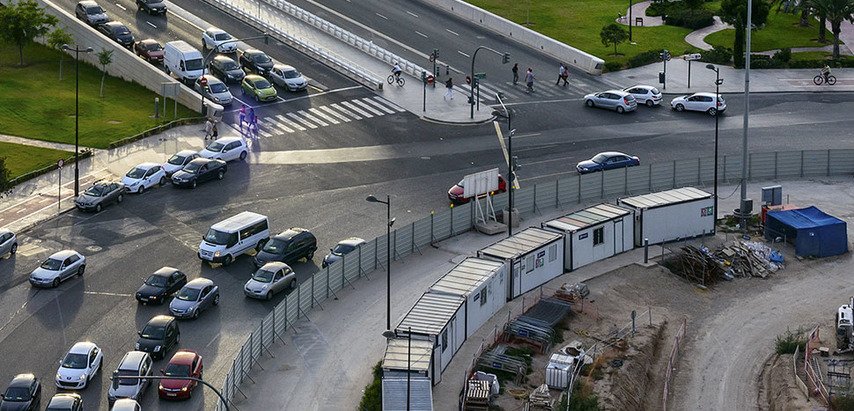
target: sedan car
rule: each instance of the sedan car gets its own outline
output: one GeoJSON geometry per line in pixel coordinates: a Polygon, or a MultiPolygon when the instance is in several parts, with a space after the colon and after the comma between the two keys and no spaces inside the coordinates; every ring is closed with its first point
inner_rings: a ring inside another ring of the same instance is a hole
{"type": "Polygon", "coordinates": [[[254,261],[256,267],[261,267],[270,262],[278,261],[288,264],[295,263],[303,257],[308,261],[312,260],[317,247],[317,241],[315,236],[307,229],[297,227],[293,227],[270,238],[262,248],[255,256],[254,261]]]}
{"type": "Polygon", "coordinates": [[[141,407],[139,403],[133,399],[127,398],[122,398],[115,401],[110,411],[141,411],[141,407]]]}
{"type": "Polygon", "coordinates": [[[56,375],[55,383],[58,388],[65,389],[83,389],[87,387],[89,382],[92,378],[101,368],[103,361],[103,354],[100,348],[92,342],[79,342],[73,345],[61,362],[56,375]]]}
{"type": "Polygon", "coordinates": [[[637,85],[623,89],[634,97],[638,104],[645,104],[650,107],[660,104],[662,98],[662,94],[656,87],[645,85],[637,85]]]}
{"type": "Polygon", "coordinates": [[[4,256],[8,254],[10,257],[15,255],[17,251],[18,245],[16,234],[9,230],[5,229],[0,229],[0,257],[4,256]]]}
{"type": "Polygon", "coordinates": [[[225,106],[231,105],[233,97],[227,86],[218,78],[212,75],[205,75],[198,78],[194,83],[195,90],[208,99],[218,104],[225,106]],[[207,86],[201,86],[201,79],[203,78],[207,79],[207,86]]]}
{"type": "Polygon", "coordinates": [[[152,63],[162,62],[164,57],[164,50],[162,45],[157,41],[151,38],[148,38],[134,43],[133,50],[135,54],[152,63]]]}
{"type": "Polygon", "coordinates": [[[306,90],[308,83],[304,76],[292,66],[281,64],[275,64],[269,72],[268,77],[273,83],[289,91],[297,91],[306,90]]]}
{"type": "Polygon", "coordinates": [[[77,3],[75,10],[75,14],[77,18],[92,26],[96,26],[108,22],[109,20],[105,10],[93,0],[84,0],[77,3]]]}
{"type": "Polygon", "coordinates": [[[44,411],[83,411],[83,400],[80,395],[73,393],[58,393],[53,396],[44,411]]]}
{"type": "MultiPolygon", "coordinates": [[[[152,376],[152,358],[149,353],[141,351],[130,351],[125,354],[113,374],[116,378],[112,378],[108,393],[108,402],[111,404],[122,398],[128,398],[139,401],[149,385],[151,380],[146,378],[132,378],[135,377],[148,377],[152,376]]],[[[172,318],[172,324],[176,321],[172,318]]]]}
{"type": "Polygon", "coordinates": [[[631,94],[621,90],[609,90],[603,92],[587,94],[584,98],[584,101],[587,107],[597,107],[615,110],[619,113],[633,111],[637,109],[637,102],[631,94]]]}
{"type": "Polygon", "coordinates": [[[582,161],[577,164],[576,169],[580,174],[584,174],[612,169],[636,166],[640,164],[638,157],[629,155],[619,152],[604,152],[598,154],[589,160],[582,161]]]}
{"type": "Polygon", "coordinates": [[[199,154],[195,151],[191,150],[182,150],[170,157],[162,166],[168,179],[171,178],[174,173],[182,169],[194,159],[199,158],[199,154]]]}
{"type": "Polygon", "coordinates": [[[84,256],[73,250],[63,250],[53,254],[45,260],[39,267],[32,271],[29,277],[29,281],[33,286],[48,287],[58,287],[61,282],[75,275],[82,276],[85,270],[86,260],[84,256]]]}
{"type": "Polygon", "coordinates": [[[19,374],[13,378],[0,400],[0,411],[40,411],[41,384],[34,374],[19,374]]]}
{"type": "Polygon", "coordinates": [[[726,110],[726,104],[722,96],[717,95],[717,103],[715,93],[709,93],[702,92],[694,94],[676,97],[671,102],[671,108],[679,112],[687,110],[705,112],[713,116],[722,113],[726,110]]]}
{"type": "Polygon", "coordinates": [[[154,317],[146,323],[142,330],[138,332],[139,338],[135,345],[135,349],[140,351],[149,353],[155,359],[163,358],[167,352],[176,347],[180,340],[180,331],[175,317],[164,315],[159,315],[154,317]]]}
{"type": "MultiPolygon", "coordinates": [[[[458,205],[467,203],[473,198],[469,197],[464,197],[464,180],[461,180],[460,182],[450,188],[448,192],[448,197],[452,204],[458,205]]],[[[502,193],[506,191],[507,185],[506,181],[500,174],[498,177],[498,192],[502,193]]]]}
{"type": "Polygon", "coordinates": [[[268,80],[258,75],[251,74],[245,76],[241,84],[244,96],[250,95],[257,101],[275,101],[277,98],[277,91],[268,80]]]}
{"type": "Polygon", "coordinates": [[[241,67],[245,69],[260,75],[263,75],[267,73],[272,69],[274,64],[272,59],[261,50],[253,49],[247,49],[240,55],[239,60],[241,67]]]}
{"type": "Polygon", "coordinates": [[[217,55],[211,62],[209,67],[210,73],[216,76],[224,82],[229,83],[234,82],[239,83],[244,79],[245,73],[235,60],[227,56],[221,55],[217,55]]]}
{"type": "Polygon", "coordinates": [[[161,164],[150,162],[148,163],[141,163],[129,171],[125,176],[122,181],[129,191],[134,193],[141,194],[147,189],[160,185],[165,185],[168,181],[164,170],[161,164]]]}
{"type": "Polygon", "coordinates": [[[172,184],[176,187],[181,187],[185,186],[195,188],[199,183],[214,179],[222,180],[227,170],[227,165],[224,160],[201,158],[196,158],[189,163],[182,169],[174,173],[172,177],[172,184]]]}
{"type": "Polygon", "coordinates": [[[220,297],[219,288],[211,280],[204,278],[197,278],[184,285],[170,304],[169,310],[172,315],[177,318],[198,318],[200,312],[213,306],[218,305],[220,297]]]}
{"type": "Polygon", "coordinates": [[[166,378],[161,379],[158,388],[158,394],[161,399],[190,399],[193,390],[198,384],[196,381],[170,378],[167,377],[191,377],[202,379],[203,373],[203,361],[201,356],[194,351],[186,350],[178,350],[173,356],[164,370],[161,371],[166,378]]]}
{"type": "Polygon", "coordinates": [[[136,4],[139,11],[144,11],[151,15],[165,15],[167,11],[166,3],[162,0],[136,0],[136,4]]]}
{"type": "Polygon", "coordinates": [[[170,296],[182,288],[187,282],[187,275],[175,268],[169,267],[163,267],[149,276],[138,290],[135,295],[136,300],[143,304],[153,303],[156,304],[161,304],[170,296]]]}
{"type": "Polygon", "coordinates": [[[248,147],[245,140],[241,137],[223,137],[209,144],[206,148],[199,153],[201,157],[205,158],[222,160],[227,162],[239,159],[241,161],[245,159],[248,154],[248,147]]]}
{"type": "Polygon", "coordinates": [[[216,49],[217,52],[224,53],[233,53],[237,51],[237,43],[233,37],[223,30],[216,27],[208,27],[202,34],[202,42],[203,50],[216,49]]]}
{"type": "Polygon", "coordinates": [[[244,286],[244,293],[247,297],[256,298],[261,298],[269,300],[277,293],[286,289],[294,289],[297,284],[296,274],[287,264],[280,262],[269,262],[257,270],[244,286]]]}
{"type": "Polygon", "coordinates": [[[341,241],[332,249],[330,249],[330,253],[325,256],[322,262],[322,267],[326,267],[337,261],[341,260],[343,256],[355,250],[362,245],[366,243],[366,241],[357,237],[352,237],[341,241]]]}
{"type": "Polygon", "coordinates": [[[122,23],[117,21],[112,21],[101,24],[97,27],[98,31],[125,47],[130,48],[133,46],[135,40],[129,29],[122,23]]]}
{"type": "Polygon", "coordinates": [[[82,211],[92,211],[99,212],[108,205],[114,203],[122,203],[126,188],[123,183],[108,181],[97,181],[82,193],[75,199],[75,206],[82,211]]]}

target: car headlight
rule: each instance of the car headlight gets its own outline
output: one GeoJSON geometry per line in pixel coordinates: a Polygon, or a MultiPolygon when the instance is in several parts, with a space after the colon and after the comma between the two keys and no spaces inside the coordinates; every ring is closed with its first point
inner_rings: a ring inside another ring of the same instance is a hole
{"type": "Polygon", "coordinates": [[[215,251],[214,254],[215,257],[220,257],[221,255],[221,251],[215,251]]]}
{"type": "Polygon", "coordinates": [[[188,389],[189,388],[185,386],[181,388],[182,393],[183,392],[186,392],[188,389]]]}
{"type": "Polygon", "coordinates": [[[140,343],[138,342],[136,343],[135,344],[135,349],[138,350],[140,349],[140,343]]]}
{"type": "Polygon", "coordinates": [[[163,384],[159,384],[158,388],[159,390],[163,390],[165,388],[161,385],[163,384]]]}
{"type": "Polygon", "coordinates": [[[78,378],[79,381],[81,381],[87,378],[86,374],[81,374],[78,378]]]}
{"type": "Polygon", "coordinates": [[[55,380],[61,380],[61,375],[58,373],[57,373],[55,378],[57,379],[55,380]]]}
{"type": "Polygon", "coordinates": [[[262,291],[265,290],[269,289],[268,288],[268,285],[264,285],[263,287],[262,285],[262,291]]]}
{"type": "Polygon", "coordinates": [[[154,347],[153,351],[155,352],[159,352],[161,348],[161,347],[162,346],[158,345],[154,347]]]}
{"type": "Polygon", "coordinates": [[[157,295],[153,295],[148,298],[151,300],[155,300],[159,297],[157,295]]]}
{"type": "Polygon", "coordinates": [[[211,99],[215,102],[219,103],[220,102],[220,98],[214,96],[213,95],[211,99]]]}

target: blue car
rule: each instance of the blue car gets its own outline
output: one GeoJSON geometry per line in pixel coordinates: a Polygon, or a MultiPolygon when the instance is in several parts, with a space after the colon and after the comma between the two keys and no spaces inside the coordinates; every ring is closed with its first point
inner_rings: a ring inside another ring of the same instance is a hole
{"type": "Polygon", "coordinates": [[[619,168],[638,166],[640,163],[639,158],[635,156],[631,156],[620,152],[604,152],[598,154],[591,159],[579,162],[576,167],[577,171],[582,174],[619,168]]]}

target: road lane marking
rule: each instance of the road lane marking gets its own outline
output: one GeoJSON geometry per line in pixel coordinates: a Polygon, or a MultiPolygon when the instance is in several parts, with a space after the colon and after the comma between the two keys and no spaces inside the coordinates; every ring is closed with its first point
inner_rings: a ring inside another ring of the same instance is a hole
{"type": "Polygon", "coordinates": [[[303,110],[298,110],[297,113],[309,120],[317,124],[322,127],[328,126],[329,124],[303,110]]]}
{"type": "Polygon", "coordinates": [[[157,29],[157,26],[149,21],[146,21],[147,24],[153,28],[157,29]]]}
{"type": "Polygon", "coordinates": [[[383,98],[379,96],[374,96],[374,99],[378,101],[391,107],[399,112],[406,112],[406,110],[398,106],[390,101],[383,98]]]}
{"type": "Polygon", "coordinates": [[[352,111],[354,111],[360,115],[364,117],[370,118],[374,117],[373,115],[362,110],[361,109],[350,102],[348,101],[344,101],[346,102],[341,102],[341,105],[345,106],[352,111]]]}
{"type": "Polygon", "coordinates": [[[338,103],[332,103],[328,106],[335,108],[335,109],[340,111],[342,116],[346,114],[352,117],[356,120],[360,120],[363,118],[362,117],[337,104],[338,103]]]}
{"type": "Polygon", "coordinates": [[[291,121],[283,116],[283,115],[280,114],[275,116],[278,120],[287,125],[299,131],[304,131],[307,129],[296,123],[292,121],[291,121]]]}
{"type": "Polygon", "coordinates": [[[337,112],[330,107],[326,106],[321,106],[319,108],[340,119],[345,122],[350,122],[351,120],[342,114],[337,112]]]}
{"type": "Polygon", "coordinates": [[[328,115],[317,108],[312,107],[308,109],[308,111],[330,123],[335,124],[340,124],[340,122],[334,118],[328,115]]]}
{"type": "Polygon", "coordinates": [[[429,38],[428,35],[425,34],[418,31],[414,31],[416,34],[421,36],[425,38],[429,38]]]}
{"type": "Polygon", "coordinates": [[[446,31],[454,35],[459,36],[459,34],[449,29],[446,29],[446,31]]]}
{"type": "Polygon", "coordinates": [[[384,20],[388,20],[388,17],[385,16],[381,14],[377,13],[374,13],[381,18],[386,19],[384,20]]]}
{"type": "Polygon", "coordinates": [[[375,106],[379,108],[389,114],[393,114],[397,113],[393,110],[369,98],[360,99],[370,106],[375,106]]]}
{"type": "Polygon", "coordinates": [[[351,102],[371,112],[377,116],[383,116],[385,113],[374,108],[359,100],[351,100],[351,102]]]}
{"type": "Polygon", "coordinates": [[[470,58],[470,55],[467,54],[459,50],[457,50],[458,53],[468,58],[470,58]]]}
{"type": "Polygon", "coordinates": [[[406,13],[416,18],[418,18],[420,17],[416,14],[410,11],[406,11],[406,13]]]}
{"type": "Polygon", "coordinates": [[[115,5],[124,11],[127,11],[126,7],[125,7],[118,3],[115,3],[115,5]]]}
{"type": "Polygon", "coordinates": [[[310,129],[314,129],[318,126],[304,119],[292,112],[290,112],[285,114],[285,115],[306,126],[310,128],[310,129]]]}
{"type": "Polygon", "coordinates": [[[88,291],[84,291],[84,294],[95,295],[99,295],[117,297],[125,298],[129,297],[133,297],[133,295],[131,294],[119,293],[106,292],[88,291]]]}

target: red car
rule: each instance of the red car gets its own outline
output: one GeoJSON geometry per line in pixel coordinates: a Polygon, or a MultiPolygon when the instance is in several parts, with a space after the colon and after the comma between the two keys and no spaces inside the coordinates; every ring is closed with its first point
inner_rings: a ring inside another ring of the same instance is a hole
{"type": "Polygon", "coordinates": [[[164,57],[164,49],[160,43],[153,39],[150,38],[134,43],[133,48],[134,53],[146,60],[152,63],[162,62],[164,57]]]}
{"type": "MultiPolygon", "coordinates": [[[[202,379],[203,364],[202,357],[193,351],[185,350],[180,350],[173,355],[165,370],[160,371],[167,377],[192,377],[202,379]]],[[[164,378],[160,380],[158,394],[161,399],[189,399],[193,390],[198,383],[196,381],[164,378]]]]}
{"type": "MultiPolygon", "coordinates": [[[[449,189],[448,193],[448,197],[452,204],[456,204],[455,205],[468,203],[471,199],[470,197],[468,198],[463,197],[464,192],[463,181],[461,181],[449,189]]],[[[506,191],[506,181],[500,174],[498,177],[498,192],[502,193],[506,191]]]]}

